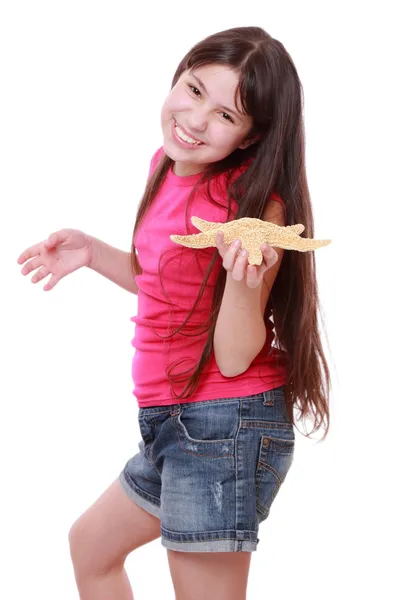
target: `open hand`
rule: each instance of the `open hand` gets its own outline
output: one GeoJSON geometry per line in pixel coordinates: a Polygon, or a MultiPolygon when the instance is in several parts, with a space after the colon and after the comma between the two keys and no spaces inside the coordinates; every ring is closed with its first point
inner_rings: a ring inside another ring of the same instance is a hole
{"type": "Polygon", "coordinates": [[[38,282],[49,275],[52,275],[44,287],[44,291],[49,291],[65,276],[82,267],[89,265],[92,257],[92,238],[79,230],[71,229],[62,229],[50,235],[47,239],[28,248],[20,255],[17,261],[20,264],[25,263],[21,271],[22,275],[26,275],[34,270],[36,270],[31,280],[34,284],[38,282]]]}
{"type": "Polygon", "coordinates": [[[249,288],[256,288],[262,284],[264,273],[272,267],[278,261],[278,254],[273,248],[264,242],[260,247],[263,257],[263,261],[260,266],[248,264],[248,253],[245,249],[241,249],[241,241],[237,240],[229,245],[225,244],[223,240],[224,234],[218,230],[216,238],[216,246],[223,261],[223,267],[230,272],[233,280],[240,281],[244,280],[249,288]]]}

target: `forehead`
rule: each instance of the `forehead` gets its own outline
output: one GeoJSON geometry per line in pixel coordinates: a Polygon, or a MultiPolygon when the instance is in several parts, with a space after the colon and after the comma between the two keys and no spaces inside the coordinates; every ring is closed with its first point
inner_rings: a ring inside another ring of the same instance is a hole
{"type": "Polygon", "coordinates": [[[194,67],[185,73],[192,75],[201,80],[212,100],[218,104],[236,107],[240,113],[244,112],[238,87],[239,81],[239,77],[233,70],[226,66],[213,64],[199,67],[194,67]]]}

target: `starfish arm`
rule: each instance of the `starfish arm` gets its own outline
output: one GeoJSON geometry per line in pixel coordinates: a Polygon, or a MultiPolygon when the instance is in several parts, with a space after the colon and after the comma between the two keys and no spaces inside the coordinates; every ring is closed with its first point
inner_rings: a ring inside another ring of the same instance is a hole
{"type": "MultiPolygon", "coordinates": [[[[305,228],[303,224],[299,224],[284,226],[280,225],[267,221],[261,221],[261,222],[253,225],[251,229],[259,229],[263,230],[267,233],[274,232],[290,233],[299,234],[303,232],[305,228]]],[[[254,221],[258,221],[258,219],[254,219],[254,221]]]]}
{"type": "Polygon", "coordinates": [[[297,239],[275,240],[269,244],[272,246],[288,250],[295,250],[303,252],[308,251],[312,251],[330,244],[332,240],[317,240],[310,238],[304,238],[298,237],[297,239]]]}
{"type": "Polygon", "coordinates": [[[256,265],[258,266],[262,264],[263,260],[263,255],[260,249],[259,248],[254,250],[250,250],[250,251],[248,255],[248,263],[251,265],[256,265]]]}
{"type": "Polygon", "coordinates": [[[248,253],[248,263],[251,265],[260,265],[263,261],[263,256],[262,252],[260,248],[265,239],[265,235],[260,231],[250,230],[243,234],[241,239],[242,243],[242,248],[246,249],[248,253]]]}
{"type": "Polygon", "coordinates": [[[205,232],[215,228],[224,224],[218,223],[210,222],[195,216],[192,216],[191,219],[192,224],[198,229],[202,232],[205,232]]]}
{"type": "Polygon", "coordinates": [[[298,234],[302,233],[303,232],[305,228],[304,225],[300,224],[296,224],[296,225],[287,226],[286,229],[289,229],[294,232],[298,234]]]}
{"type": "Polygon", "coordinates": [[[178,235],[171,235],[170,239],[174,242],[181,245],[192,248],[202,248],[215,247],[215,234],[209,233],[200,233],[198,234],[193,234],[184,236],[178,235]]]}

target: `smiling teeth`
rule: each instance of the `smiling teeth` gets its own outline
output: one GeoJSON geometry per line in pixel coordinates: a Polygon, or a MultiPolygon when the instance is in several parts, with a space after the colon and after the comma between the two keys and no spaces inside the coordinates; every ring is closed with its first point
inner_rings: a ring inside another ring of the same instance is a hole
{"type": "Polygon", "coordinates": [[[199,145],[203,143],[187,136],[178,125],[175,125],[175,129],[177,133],[178,137],[180,137],[182,140],[192,144],[196,144],[199,145]]]}

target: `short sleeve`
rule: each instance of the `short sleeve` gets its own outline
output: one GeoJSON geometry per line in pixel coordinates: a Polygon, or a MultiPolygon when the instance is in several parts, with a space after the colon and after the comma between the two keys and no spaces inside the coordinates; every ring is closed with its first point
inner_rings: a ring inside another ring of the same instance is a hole
{"type": "MultiPolygon", "coordinates": [[[[244,162],[238,167],[233,174],[233,177],[231,181],[235,181],[238,177],[244,173],[250,165],[255,158],[251,158],[244,162]]],[[[285,216],[285,221],[287,216],[286,210],[286,206],[281,196],[276,192],[271,192],[268,199],[276,201],[280,203],[283,208],[285,216]]]]}
{"type": "Polygon", "coordinates": [[[279,202],[281,204],[285,211],[286,213],[286,207],[284,202],[280,195],[275,192],[272,192],[270,195],[269,199],[272,200],[279,202]]]}
{"type": "Polygon", "coordinates": [[[282,198],[278,193],[274,192],[272,192],[269,197],[269,200],[272,200],[277,202],[280,203],[283,208],[284,212],[285,219],[285,223],[287,223],[287,213],[286,206],[282,198]]]}

